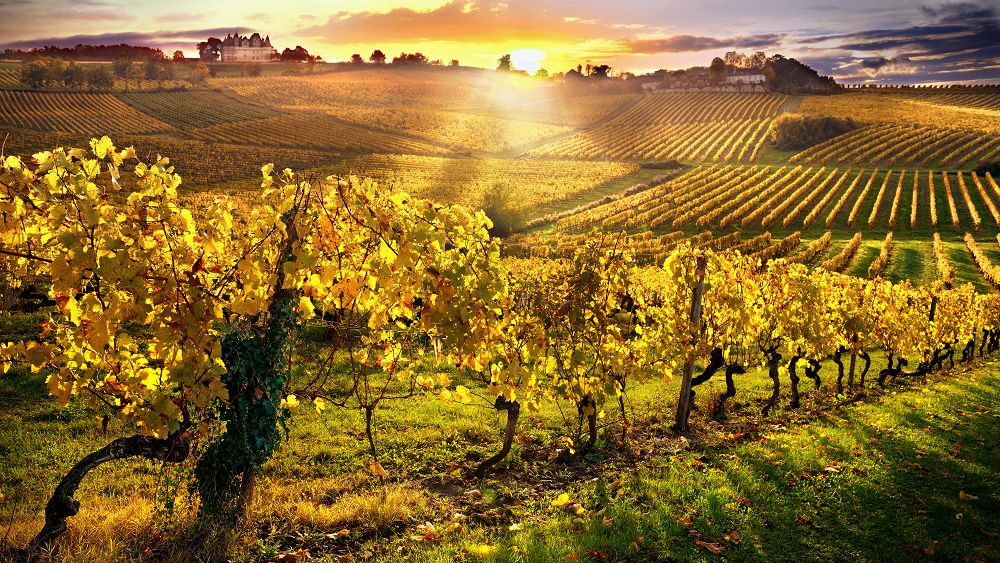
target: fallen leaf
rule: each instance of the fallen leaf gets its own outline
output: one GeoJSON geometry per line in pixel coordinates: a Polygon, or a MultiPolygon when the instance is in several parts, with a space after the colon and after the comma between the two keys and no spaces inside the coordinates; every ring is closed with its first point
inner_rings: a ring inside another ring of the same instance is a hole
{"type": "Polygon", "coordinates": [[[963,492],[965,491],[960,491],[959,496],[961,500],[967,501],[974,500],[978,500],[979,496],[970,495],[963,492]]]}
{"type": "Polygon", "coordinates": [[[483,494],[477,489],[473,489],[464,492],[463,495],[464,496],[475,499],[483,498],[483,494]]]}
{"type": "Polygon", "coordinates": [[[604,527],[608,528],[612,527],[614,523],[614,518],[604,517],[603,516],[602,523],[604,527]]]}
{"type": "Polygon", "coordinates": [[[720,544],[713,542],[706,542],[698,541],[697,544],[702,546],[714,554],[718,554],[722,552],[724,548],[720,544]]]}
{"type": "Polygon", "coordinates": [[[514,523],[509,526],[508,530],[511,531],[518,531],[522,530],[522,525],[518,523],[514,523]]]}
{"type": "Polygon", "coordinates": [[[570,504],[570,501],[568,493],[562,493],[556,499],[552,501],[551,505],[555,507],[560,508],[570,504]]]}
{"type": "Polygon", "coordinates": [[[832,465],[824,468],[824,471],[831,473],[840,473],[840,470],[841,471],[839,467],[833,466],[832,465]]]}
{"type": "Polygon", "coordinates": [[[917,515],[929,515],[933,514],[932,511],[928,510],[916,510],[918,511],[913,511],[912,514],[917,515]]]}
{"type": "Polygon", "coordinates": [[[380,479],[387,480],[389,476],[388,472],[377,462],[369,464],[369,466],[372,472],[377,475],[380,479]]]}
{"type": "Polygon", "coordinates": [[[1000,538],[1000,533],[988,532],[982,529],[983,528],[978,528],[979,531],[986,536],[991,539],[996,539],[1000,538]]]}

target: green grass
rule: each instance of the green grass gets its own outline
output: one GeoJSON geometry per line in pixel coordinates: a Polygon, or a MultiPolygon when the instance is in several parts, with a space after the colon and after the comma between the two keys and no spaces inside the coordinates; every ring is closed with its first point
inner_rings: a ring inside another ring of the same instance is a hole
{"type": "MultiPolygon", "coordinates": [[[[570,455],[564,451],[577,429],[576,410],[568,405],[546,402],[540,411],[523,413],[514,450],[495,472],[478,481],[464,471],[495,451],[504,419],[489,407],[445,404],[432,395],[386,403],[375,416],[380,462],[393,475],[388,485],[380,485],[369,470],[363,418],[357,409],[331,409],[318,416],[306,411],[295,416],[282,449],[266,466],[248,522],[230,529],[206,529],[197,522],[187,485],[194,459],[179,466],[132,460],[107,464],[87,477],[76,496],[83,504],[61,541],[60,561],[126,561],[150,552],[166,561],[222,558],[234,561],[261,561],[276,554],[306,549],[316,561],[338,561],[340,557],[409,561],[604,561],[706,561],[719,559],[698,541],[721,548],[725,560],[812,561],[874,560],[911,561],[910,546],[950,559],[1000,556],[998,542],[983,535],[1000,527],[996,430],[1000,413],[1000,377],[996,360],[933,375],[929,381],[902,378],[883,391],[871,385],[886,359],[875,353],[865,396],[846,402],[833,394],[836,366],[824,361],[821,389],[803,381],[801,408],[786,409],[788,382],[783,380],[780,406],[766,421],[757,413],[770,393],[771,380],[759,371],[736,377],[738,392],[719,417],[709,415],[725,384],[719,375],[698,388],[688,444],[670,431],[680,381],[650,381],[633,387],[628,394],[629,441],[621,444],[618,406],[607,405],[597,450],[570,455]],[[411,539],[426,535],[422,523],[430,521],[442,538],[427,542],[411,539]],[[979,497],[974,501],[959,500],[959,491],[979,497]],[[564,493],[570,507],[552,505],[564,493]],[[441,533],[459,520],[462,527],[441,533]]],[[[23,545],[39,530],[45,500],[72,463],[129,430],[113,422],[106,433],[79,399],[63,410],[45,391],[43,375],[14,370],[0,377],[0,444],[5,471],[0,474],[1,509],[12,545],[23,545]]],[[[452,379],[467,383],[460,374],[451,370],[452,379]]]]}

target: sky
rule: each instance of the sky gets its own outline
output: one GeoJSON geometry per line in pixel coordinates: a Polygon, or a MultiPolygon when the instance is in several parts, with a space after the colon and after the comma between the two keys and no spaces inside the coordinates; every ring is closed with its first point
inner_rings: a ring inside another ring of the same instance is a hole
{"type": "Polygon", "coordinates": [[[514,67],[532,72],[541,67],[552,73],[569,70],[579,64],[607,64],[617,70],[637,73],[704,65],[728,51],[777,53],[795,58],[842,83],[1000,83],[1000,0],[965,2],[919,2],[904,0],[782,0],[759,2],[724,0],[500,0],[372,0],[363,4],[338,0],[231,0],[116,3],[112,0],[84,0],[55,4],[47,0],[0,0],[0,48],[126,43],[157,47],[170,55],[177,49],[196,57],[195,43],[212,36],[221,38],[230,33],[269,35],[276,48],[301,46],[329,61],[347,60],[355,52],[366,58],[377,48],[390,58],[402,52],[420,52],[432,59],[458,59],[463,66],[494,67],[499,56],[511,52],[514,67]]]}

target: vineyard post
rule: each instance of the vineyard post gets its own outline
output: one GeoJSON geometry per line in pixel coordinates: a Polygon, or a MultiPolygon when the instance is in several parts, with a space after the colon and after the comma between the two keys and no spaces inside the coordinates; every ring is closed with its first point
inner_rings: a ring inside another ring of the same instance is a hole
{"type": "MultiPolygon", "coordinates": [[[[691,392],[693,373],[693,363],[690,359],[684,363],[680,395],[677,408],[675,427],[676,432],[683,432],[687,430],[687,421],[690,409],[691,392]]],[[[690,320],[693,337],[693,345],[697,340],[697,333],[700,323],[705,271],[707,263],[707,257],[703,255],[698,257],[696,271],[698,282],[693,291],[690,320]]]]}

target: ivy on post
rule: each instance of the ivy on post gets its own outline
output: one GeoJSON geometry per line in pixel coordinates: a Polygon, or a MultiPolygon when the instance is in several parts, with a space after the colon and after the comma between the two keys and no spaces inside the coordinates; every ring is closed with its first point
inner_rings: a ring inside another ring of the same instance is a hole
{"type": "MultiPolygon", "coordinates": [[[[674,428],[678,432],[684,432],[688,430],[688,417],[690,409],[693,370],[694,366],[692,359],[688,358],[684,362],[680,394],[674,428]]],[[[705,272],[708,258],[704,255],[699,255],[697,259],[696,275],[698,282],[693,291],[691,305],[690,323],[694,339],[697,340],[697,333],[700,325],[705,272]]]]}

